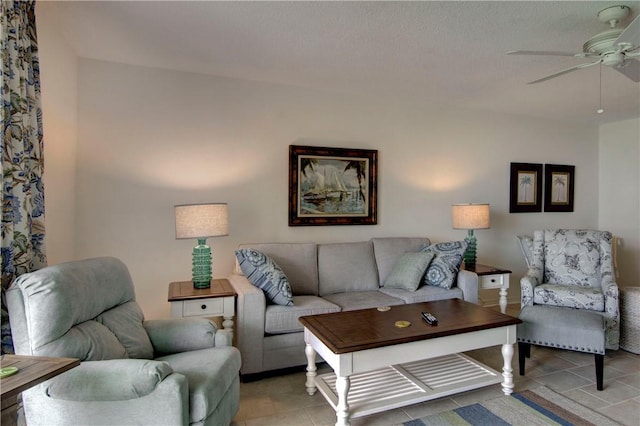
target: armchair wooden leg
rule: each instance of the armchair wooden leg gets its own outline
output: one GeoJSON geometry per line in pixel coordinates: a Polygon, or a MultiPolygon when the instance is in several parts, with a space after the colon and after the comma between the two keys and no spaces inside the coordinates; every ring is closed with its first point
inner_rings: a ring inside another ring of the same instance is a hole
{"type": "Polygon", "coordinates": [[[530,344],[522,342],[518,342],[518,347],[519,369],[519,373],[522,377],[525,373],[525,357],[530,357],[530,344]]]}
{"type": "Polygon", "coordinates": [[[602,392],[603,388],[603,373],[604,355],[600,354],[595,354],[595,364],[596,374],[597,390],[602,392]]]}

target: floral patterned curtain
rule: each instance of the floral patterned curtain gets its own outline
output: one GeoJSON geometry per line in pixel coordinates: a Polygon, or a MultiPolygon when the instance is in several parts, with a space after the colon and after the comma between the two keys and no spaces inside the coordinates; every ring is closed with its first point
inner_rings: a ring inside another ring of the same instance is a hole
{"type": "Polygon", "coordinates": [[[44,246],[44,191],[42,178],[44,166],[43,159],[42,115],[40,93],[40,81],[35,16],[35,1],[13,1],[1,0],[0,13],[0,52],[2,63],[0,74],[2,78],[0,97],[2,104],[2,132],[0,140],[2,172],[1,181],[2,199],[1,241],[2,269],[1,281],[2,289],[2,353],[13,353],[13,348],[5,299],[5,291],[16,276],[41,268],[46,265],[44,246]]]}

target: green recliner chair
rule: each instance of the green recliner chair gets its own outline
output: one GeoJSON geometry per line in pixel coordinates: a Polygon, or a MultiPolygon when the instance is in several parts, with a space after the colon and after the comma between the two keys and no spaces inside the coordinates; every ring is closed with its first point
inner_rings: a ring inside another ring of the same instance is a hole
{"type": "Polygon", "coordinates": [[[45,425],[229,425],[239,408],[239,371],[241,362],[239,350],[231,346],[226,335],[217,331],[215,324],[205,319],[174,319],[145,321],[141,308],[136,302],[133,284],[126,266],[117,258],[103,257],[54,265],[18,277],[6,293],[15,352],[19,355],[77,358],[82,361],[79,366],[24,392],[22,396],[28,426],[45,425]]]}

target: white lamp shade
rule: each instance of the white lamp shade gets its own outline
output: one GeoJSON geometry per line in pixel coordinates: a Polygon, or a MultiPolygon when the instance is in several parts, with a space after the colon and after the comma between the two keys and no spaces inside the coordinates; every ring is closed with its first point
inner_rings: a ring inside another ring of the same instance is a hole
{"type": "Polygon", "coordinates": [[[175,205],[175,214],[176,238],[181,239],[204,238],[228,235],[228,207],[227,203],[211,203],[207,204],[197,204],[175,205]]]}
{"type": "Polygon", "coordinates": [[[457,204],[452,206],[451,216],[453,229],[485,229],[490,228],[490,204],[457,204]]]}

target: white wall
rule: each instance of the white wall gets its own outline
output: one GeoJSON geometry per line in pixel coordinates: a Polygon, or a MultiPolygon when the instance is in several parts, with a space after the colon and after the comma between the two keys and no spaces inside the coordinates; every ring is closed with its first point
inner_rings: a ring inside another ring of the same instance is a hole
{"type": "Polygon", "coordinates": [[[601,126],[599,133],[599,192],[600,196],[599,215],[599,227],[610,231],[620,238],[620,244],[617,248],[618,277],[617,281],[620,286],[640,286],[640,129],[640,119],[633,119],[601,126]]]}
{"type": "Polygon", "coordinates": [[[37,25],[41,78],[44,141],[45,147],[45,167],[44,171],[45,201],[46,250],[49,265],[75,259],[75,232],[76,190],[75,186],[76,166],[77,96],[77,58],[73,50],[67,45],[54,22],[49,19],[41,19],[39,12],[41,4],[37,3],[37,25]]]}
{"type": "MultiPolygon", "coordinates": [[[[174,239],[173,205],[180,203],[222,201],[230,204],[230,236],[208,240],[214,251],[214,276],[229,275],[233,265],[233,250],[239,243],[265,241],[360,241],[375,236],[425,235],[436,241],[464,238],[465,232],[450,229],[450,205],[462,202],[490,202],[492,207],[492,229],[479,231],[479,261],[513,269],[511,300],[519,300],[518,280],[526,270],[514,236],[544,227],[594,227],[598,225],[598,149],[598,129],[594,127],[473,111],[398,98],[380,98],[349,95],[83,59],[78,60],[78,133],[76,235],[76,258],[103,255],[116,255],[128,264],[136,285],[137,297],[148,317],[168,317],[167,283],[190,278],[191,250],[196,241],[174,239]],[[379,149],[379,224],[374,226],[288,227],[287,220],[288,180],[288,146],[292,144],[379,149]],[[576,166],[575,213],[509,214],[509,162],[572,164],[576,166]]],[[[56,203],[55,195],[46,201],[56,203]]]]}

